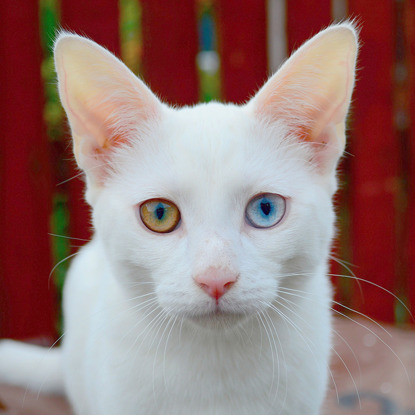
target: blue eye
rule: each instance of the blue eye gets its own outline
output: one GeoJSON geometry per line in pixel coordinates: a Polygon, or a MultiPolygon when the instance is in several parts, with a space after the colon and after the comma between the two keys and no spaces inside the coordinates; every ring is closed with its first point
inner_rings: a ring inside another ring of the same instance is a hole
{"type": "Polygon", "coordinates": [[[285,213],[286,207],[286,201],[282,196],[270,193],[264,193],[266,194],[261,194],[251,199],[246,208],[246,219],[251,226],[258,228],[268,228],[273,226],[280,222],[285,213]]]}

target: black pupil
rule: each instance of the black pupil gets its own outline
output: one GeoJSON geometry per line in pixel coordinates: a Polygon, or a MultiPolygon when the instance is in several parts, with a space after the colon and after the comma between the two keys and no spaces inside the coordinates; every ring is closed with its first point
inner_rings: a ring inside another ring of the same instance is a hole
{"type": "Polygon", "coordinates": [[[164,215],[165,211],[165,208],[161,206],[159,207],[157,207],[155,212],[158,219],[159,220],[161,220],[164,215]]]}
{"type": "Polygon", "coordinates": [[[271,210],[271,206],[269,202],[261,202],[260,206],[262,211],[265,215],[269,215],[269,214],[271,210]]]}

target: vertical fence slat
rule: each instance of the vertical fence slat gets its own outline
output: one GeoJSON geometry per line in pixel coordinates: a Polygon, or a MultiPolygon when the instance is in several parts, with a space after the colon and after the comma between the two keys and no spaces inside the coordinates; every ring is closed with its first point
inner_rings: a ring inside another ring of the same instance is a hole
{"type": "Polygon", "coordinates": [[[0,99],[1,144],[0,167],[0,235],[0,289],[0,336],[16,338],[23,338],[45,336],[51,339],[55,336],[55,294],[53,284],[48,285],[48,279],[51,268],[49,224],[51,205],[51,192],[50,163],[47,140],[43,123],[43,93],[40,69],[42,53],[40,44],[39,29],[38,2],[24,2],[18,7],[14,2],[0,2],[0,13],[2,20],[0,27],[0,60],[2,64],[0,75],[1,94],[0,99]]]}
{"type": "Polygon", "coordinates": [[[412,313],[415,316],[415,3],[407,0],[405,11],[405,23],[404,28],[406,34],[408,63],[409,67],[409,119],[411,120],[409,141],[408,145],[410,150],[410,161],[409,182],[408,187],[409,191],[407,217],[408,222],[407,226],[406,251],[407,269],[408,273],[407,278],[407,291],[412,313]]]}
{"type": "Polygon", "coordinates": [[[218,27],[219,37],[219,51],[221,59],[222,97],[227,101],[242,103],[252,96],[262,85],[267,77],[267,34],[266,1],[249,0],[243,2],[236,0],[217,0],[218,27]]]}
{"type": "MultiPolygon", "coordinates": [[[[287,42],[287,48],[290,54],[299,47],[312,36],[329,25],[332,21],[331,8],[331,0],[320,0],[317,8],[315,3],[306,0],[294,1],[286,0],[286,20],[287,42]]],[[[332,261],[330,269],[331,274],[341,274],[341,269],[339,263],[332,261]]],[[[335,292],[335,301],[344,303],[341,290],[337,289],[335,292]]],[[[339,256],[338,252],[340,251],[339,244],[337,241],[333,245],[333,250],[336,256],[339,256]]],[[[338,286],[338,277],[332,277],[332,283],[338,286]]],[[[343,195],[337,197],[337,204],[341,204],[340,200],[345,196],[343,195]]]]}
{"type": "MultiPolygon", "coordinates": [[[[87,36],[107,49],[118,56],[120,55],[119,18],[119,14],[118,1],[80,0],[61,0],[61,21],[62,27],[78,34],[87,36]]],[[[87,239],[91,236],[90,223],[90,210],[83,198],[84,188],[84,183],[82,179],[78,177],[71,180],[67,183],[69,195],[69,199],[68,204],[70,212],[70,235],[76,238],[87,239]]],[[[75,162],[73,162],[70,169],[72,177],[80,173],[75,167],[75,162]]],[[[72,151],[67,157],[73,159],[72,151]]]]}
{"type": "MultiPolygon", "coordinates": [[[[384,1],[381,7],[375,7],[372,3],[359,0],[349,0],[349,14],[358,18],[361,23],[361,31],[360,35],[362,44],[359,61],[359,78],[355,94],[351,152],[354,156],[351,162],[351,185],[354,193],[351,206],[353,262],[356,266],[357,276],[368,280],[394,293],[394,281],[396,273],[396,197],[399,166],[399,148],[393,125],[393,98],[394,28],[394,1],[384,1]]],[[[378,320],[389,322],[394,322],[394,300],[393,296],[370,284],[362,283],[363,301],[356,288],[355,305],[364,313],[378,320]]]]}
{"type": "Polygon", "coordinates": [[[179,5],[175,2],[167,2],[163,0],[145,0],[141,1],[142,13],[143,61],[143,77],[153,91],[166,101],[173,104],[186,105],[193,104],[198,101],[198,81],[196,65],[196,55],[198,51],[198,37],[195,4],[194,0],[184,0],[179,5]]]}
{"type": "Polygon", "coordinates": [[[301,46],[301,44],[307,40],[313,35],[330,24],[332,19],[331,14],[331,0],[319,0],[318,4],[312,1],[306,0],[298,0],[296,1],[286,0],[286,24],[288,40],[288,47],[289,53],[301,46]]]}
{"type": "Polygon", "coordinates": [[[119,10],[118,1],[80,0],[61,0],[60,4],[61,16],[61,23],[62,27],[81,35],[85,35],[106,48],[113,53],[119,56],[120,52],[119,19],[119,10]]]}

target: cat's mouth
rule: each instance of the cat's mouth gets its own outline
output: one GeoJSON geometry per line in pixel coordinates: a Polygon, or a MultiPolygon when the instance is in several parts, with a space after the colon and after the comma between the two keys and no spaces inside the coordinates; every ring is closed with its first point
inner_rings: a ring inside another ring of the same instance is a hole
{"type": "Polygon", "coordinates": [[[228,329],[236,325],[240,324],[240,322],[246,319],[246,315],[241,313],[230,312],[222,309],[217,305],[213,311],[211,311],[190,316],[189,319],[192,322],[200,326],[211,329],[217,329],[219,330],[228,329]]]}

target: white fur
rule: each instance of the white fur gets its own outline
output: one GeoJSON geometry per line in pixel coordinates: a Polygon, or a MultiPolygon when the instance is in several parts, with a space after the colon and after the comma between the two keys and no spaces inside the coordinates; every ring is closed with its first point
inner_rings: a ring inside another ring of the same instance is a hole
{"type": "MultiPolygon", "coordinates": [[[[334,170],[324,171],[319,166],[322,161],[312,144],[299,142],[284,121],[260,116],[256,98],[242,107],[214,103],[198,105],[192,108],[172,109],[160,103],[157,116],[141,122],[136,131],[130,128],[128,144],[111,150],[104,183],[89,179],[89,199],[92,204],[95,233],[92,241],[81,249],[71,266],[64,289],[65,333],[62,346],[63,376],[67,395],[78,415],[155,414],[184,415],[269,415],[318,414],[327,386],[330,348],[331,288],[326,274],[330,245],[334,231],[334,214],[331,200],[336,187],[334,170]],[[256,229],[245,221],[245,207],[252,197],[263,192],[280,194],[287,199],[287,212],[281,223],[269,229],[256,229]],[[172,200],[180,209],[182,220],[177,230],[167,234],[150,232],[139,219],[138,207],[141,202],[156,197],[172,200]],[[194,282],[194,276],[210,267],[225,268],[239,276],[233,287],[216,303],[194,282]]],[[[9,381],[13,380],[7,373],[0,362],[0,376],[9,381]]],[[[0,358],[6,354],[5,344],[0,344],[0,358]]],[[[94,171],[86,171],[93,179],[94,171]]]]}

